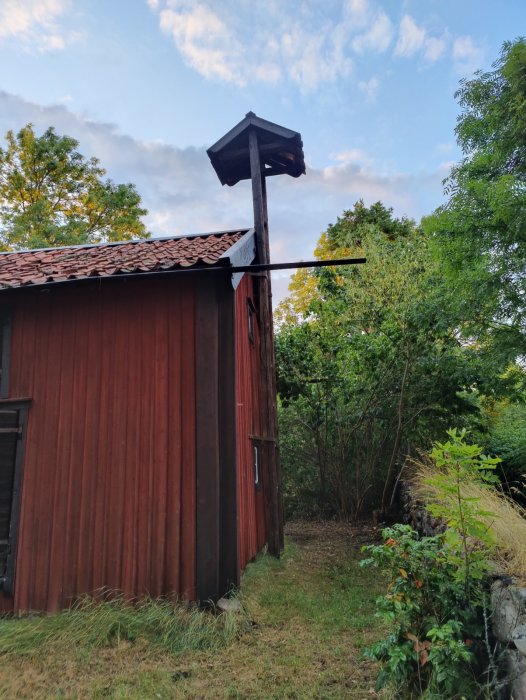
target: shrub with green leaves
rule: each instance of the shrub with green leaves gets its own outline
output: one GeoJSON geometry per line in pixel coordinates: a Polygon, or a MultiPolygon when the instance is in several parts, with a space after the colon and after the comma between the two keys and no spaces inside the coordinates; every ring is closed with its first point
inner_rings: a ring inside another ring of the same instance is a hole
{"type": "Polygon", "coordinates": [[[467,495],[465,489],[474,483],[487,487],[493,487],[499,481],[494,471],[501,458],[485,456],[478,445],[466,443],[466,430],[449,429],[448,440],[443,443],[436,442],[430,453],[430,457],[435,466],[434,474],[426,480],[436,497],[426,506],[433,516],[442,518],[447,527],[445,534],[445,542],[449,559],[457,568],[455,576],[458,581],[463,583],[466,602],[480,603],[480,583],[488,573],[489,565],[488,557],[495,544],[493,535],[487,524],[487,519],[493,515],[482,507],[478,498],[467,495]]]}
{"type": "MultiPolygon", "coordinates": [[[[489,556],[494,545],[493,536],[487,525],[487,518],[493,515],[481,506],[479,498],[466,495],[466,485],[475,483],[490,488],[498,480],[493,472],[500,459],[485,456],[480,447],[466,443],[466,431],[448,430],[448,440],[442,443],[436,442],[428,457],[434,469],[426,481],[433,498],[428,507],[432,514],[442,519],[447,527],[445,532],[433,537],[422,537],[408,525],[398,525],[383,531],[384,544],[365,547],[370,556],[361,563],[375,565],[387,574],[390,582],[387,594],[377,601],[377,613],[389,623],[390,635],[370,649],[369,655],[384,663],[378,679],[378,687],[389,685],[398,689],[402,698],[482,698],[493,678],[486,678],[486,686],[479,685],[477,678],[483,670],[488,648],[485,620],[485,582],[491,567],[489,556]]],[[[485,670],[491,673],[493,664],[485,662],[485,670]]]]}
{"type": "Polygon", "coordinates": [[[409,525],[396,525],[383,531],[383,544],[367,546],[363,549],[371,555],[361,565],[375,565],[387,574],[390,582],[386,595],[377,600],[377,614],[389,624],[390,631],[387,637],[369,649],[367,655],[384,663],[377,681],[378,690],[387,685],[399,692],[402,698],[430,697],[443,698],[467,697],[474,698],[476,685],[474,668],[477,656],[482,649],[479,639],[483,631],[480,606],[467,604],[463,580],[458,579],[456,562],[450,557],[444,533],[433,537],[421,537],[409,525]]]}

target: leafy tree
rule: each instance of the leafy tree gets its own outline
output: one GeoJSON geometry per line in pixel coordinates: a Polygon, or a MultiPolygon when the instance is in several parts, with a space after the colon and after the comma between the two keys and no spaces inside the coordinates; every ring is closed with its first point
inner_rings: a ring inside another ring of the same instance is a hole
{"type": "Polygon", "coordinates": [[[360,201],[321,236],[316,256],[336,258],[354,254],[368,257],[365,267],[325,269],[294,276],[291,295],[279,309],[280,328],[277,337],[278,390],[281,396],[282,448],[286,492],[295,494],[291,505],[311,515],[317,509],[344,517],[355,516],[367,507],[387,509],[406,454],[436,438],[456,417],[478,409],[461,390],[470,390],[488,371],[480,362],[477,346],[463,346],[455,327],[455,290],[442,284],[442,271],[431,254],[427,240],[410,220],[393,218],[392,211],[377,203],[368,208],[360,201]]]}
{"type": "Polygon", "coordinates": [[[115,184],[110,180],[102,181],[105,171],[95,158],[87,159],[77,151],[78,141],[68,136],[60,136],[50,126],[41,137],[36,135],[30,123],[15,135],[11,130],[6,134],[7,146],[0,150],[0,246],[5,250],[103,242],[149,236],[140,218],[148,212],[140,206],[142,200],[132,184],[115,184]]]}
{"type": "Polygon", "coordinates": [[[462,109],[456,128],[458,142],[463,152],[463,158],[452,170],[445,183],[446,193],[450,195],[449,201],[423,222],[425,229],[434,235],[441,248],[443,270],[454,278],[462,278],[465,330],[473,336],[482,334],[494,338],[494,351],[502,349],[511,355],[523,354],[526,329],[526,44],[523,38],[504,44],[499,58],[490,72],[477,72],[473,79],[462,81],[456,95],[462,109]]]}
{"type": "MultiPolygon", "coordinates": [[[[352,210],[345,211],[335,224],[329,224],[327,231],[322,233],[314,252],[317,260],[329,260],[338,257],[348,257],[361,254],[363,250],[361,235],[372,228],[381,232],[382,236],[392,241],[409,236],[415,229],[415,222],[407,218],[397,219],[392,216],[393,210],[387,208],[379,201],[369,207],[365,206],[363,200],[358,200],[352,210]]],[[[293,275],[289,288],[290,295],[280,306],[277,311],[277,323],[292,322],[299,317],[306,317],[310,313],[312,304],[316,299],[320,290],[320,278],[324,276],[326,283],[332,273],[327,270],[312,275],[307,269],[301,269],[293,275]]],[[[341,284],[343,278],[340,273],[335,279],[341,284]]]]}

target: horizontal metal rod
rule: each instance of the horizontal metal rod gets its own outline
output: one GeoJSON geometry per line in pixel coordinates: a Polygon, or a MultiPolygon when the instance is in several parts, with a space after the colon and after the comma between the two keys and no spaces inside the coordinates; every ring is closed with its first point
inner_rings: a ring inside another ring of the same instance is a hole
{"type": "Polygon", "coordinates": [[[210,271],[214,269],[226,271],[234,273],[237,272],[253,272],[305,268],[315,268],[333,266],[342,266],[366,263],[366,258],[343,258],[345,259],[304,261],[285,263],[256,264],[241,266],[224,267],[209,268],[210,271]]]}
{"type": "MultiPolygon", "coordinates": [[[[101,282],[131,278],[139,278],[164,275],[196,274],[214,272],[232,273],[241,272],[250,272],[255,273],[270,270],[274,270],[352,265],[366,263],[366,258],[346,258],[342,259],[317,261],[303,261],[287,263],[254,264],[241,266],[216,265],[208,267],[197,267],[193,266],[162,271],[119,273],[107,276],[94,276],[56,281],[48,281],[24,285],[17,287],[0,286],[0,293],[14,289],[53,288],[72,283],[101,282]]],[[[0,403],[6,403],[10,399],[0,399],[0,403]]],[[[24,402],[32,399],[23,399],[24,402]]],[[[23,400],[17,399],[18,403],[23,400]]]]}

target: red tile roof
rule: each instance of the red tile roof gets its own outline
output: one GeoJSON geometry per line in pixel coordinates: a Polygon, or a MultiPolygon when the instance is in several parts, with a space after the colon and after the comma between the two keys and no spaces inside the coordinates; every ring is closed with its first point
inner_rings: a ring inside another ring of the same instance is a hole
{"type": "Polygon", "coordinates": [[[4,253],[0,253],[0,289],[92,278],[100,278],[129,273],[145,273],[170,271],[195,266],[207,266],[216,264],[223,253],[227,251],[245,234],[246,230],[206,234],[186,237],[162,238],[138,241],[55,248],[4,253]]]}

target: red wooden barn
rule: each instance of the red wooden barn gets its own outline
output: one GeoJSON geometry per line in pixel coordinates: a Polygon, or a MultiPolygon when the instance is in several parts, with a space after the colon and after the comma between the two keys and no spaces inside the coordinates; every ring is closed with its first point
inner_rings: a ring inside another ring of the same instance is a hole
{"type": "Polygon", "coordinates": [[[0,568],[3,608],[58,610],[76,595],[106,586],[132,595],[176,593],[188,599],[215,597],[237,582],[240,568],[266,543],[263,506],[256,461],[259,434],[257,305],[251,277],[245,274],[234,290],[230,275],[210,274],[210,267],[254,259],[254,231],[235,231],[192,237],[0,254],[0,268],[2,329],[0,427],[0,568]]]}
{"type": "MultiPolygon", "coordinates": [[[[276,484],[269,472],[268,445],[277,450],[262,395],[270,395],[261,372],[261,328],[265,328],[267,348],[273,336],[261,315],[267,308],[269,287],[261,286],[268,273],[253,275],[235,269],[266,261],[257,240],[266,224],[256,217],[256,228],[183,237],[0,254],[0,610],[57,610],[67,606],[77,595],[107,588],[133,596],[175,595],[188,600],[216,599],[238,583],[241,569],[261,549],[276,526],[276,484]]],[[[258,172],[264,184],[266,157],[281,157],[286,135],[300,136],[249,115],[215,151],[229,165],[248,158],[250,133],[267,144],[258,172]]],[[[251,176],[242,167],[236,180],[251,176]]]]}

